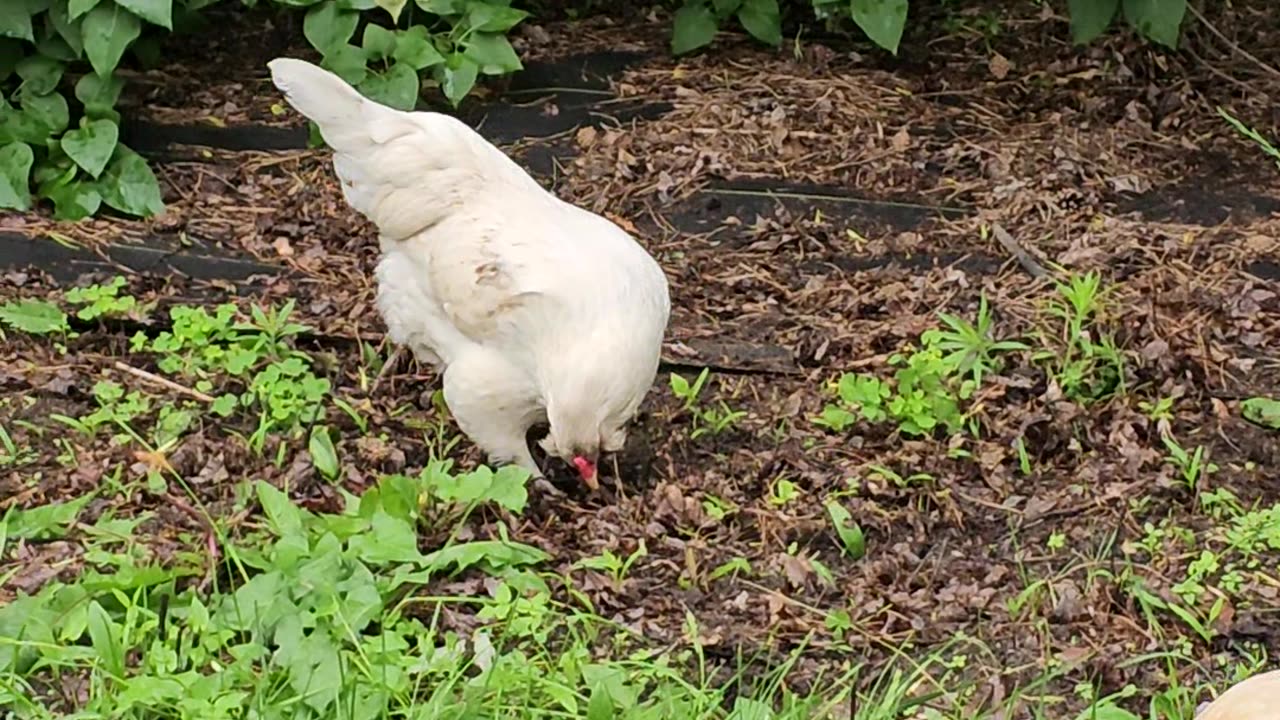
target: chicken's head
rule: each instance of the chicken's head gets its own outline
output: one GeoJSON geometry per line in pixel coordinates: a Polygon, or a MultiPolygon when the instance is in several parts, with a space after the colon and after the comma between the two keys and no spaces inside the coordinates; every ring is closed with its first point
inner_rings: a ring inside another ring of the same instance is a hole
{"type": "Polygon", "coordinates": [[[558,427],[553,424],[549,435],[540,442],[541,446],[550,455],[558,457],[574,466],[583,482],[592,490],[599,489],[597,466],[600,452],[617,452],[625,446],[626,428],[603,430],[599,424],[594,424],[587,432],[575,432],[573,425],[563,425],[558,427]]]}

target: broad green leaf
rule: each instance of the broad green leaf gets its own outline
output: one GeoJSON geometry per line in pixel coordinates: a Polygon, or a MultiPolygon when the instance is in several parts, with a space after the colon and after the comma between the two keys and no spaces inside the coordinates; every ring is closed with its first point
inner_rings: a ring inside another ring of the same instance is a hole
{"type": "Polygon", "coordinates": [[[164,211],[164,205],[157,179],[143,158],[121,145],[120,150],[99,179],[97,188],[105,203],[118,211],[140,217],[151,217],[164,211]]]}
{"type": "MultiPolygon", "coordinates": [[[[370,10],[377,7],[381,4],[375,0],[337,0],[337,4],[340,9],[359,11],[370,10]]],[[[312,0],[313,3],[317,0],[312,0]]]]}
{"type": "Polygon", "coordinates": [[[463,12],[468,0],[415,0],[415,4],[420,8],[428,12],[436,15],[445,16],[454,15],[463,12]]]}
{"type": "Polygon", "coordinates": [[[396,49],[396,38],[392,32],[379,26],[370,24],[365,27],[362,42],[362,46],[369,60],[380,60],[390,57],[396,49]]]}
{"type": "Polygon", "coordinates": [[[1073,40],[1076,44],[1083,45],[1088,43],[1103,33],[1111,23],[1119,7],[1120,0],[1068,0],[1068,7],[1070,19],[1070,26],[1073,40]]]}
{"type": "Polygon", "coordinates": [[[397,63],[384,73],[369,73],[365,79],[358,87],[361,93],[370,99],[396,109],[407,111],[411,111],[416,107],[419,91],[419,79],[416,71],[406,64],[397,63]]]}
{"type": "MultiPolygon", "coordinates": [[[[68,11],[69,17],[73,20],[82,16],[97,7],[102,0],[69,0],[68,5],[68,11]]],[[[107,3],[112,0],[105,0],[107,3]]]]}
{"type": "Polygon", "coordinates": [[[379,507],[372,517],[369,531],[351,538],[349,546],[363,562],[373,565],[384,565],[390,563],[421,562],[423,558],[417,546],[417,532],[409,522],[400,518],[392,517],[379,507]]]}
{"type": "Polygon", "coordinates": [[[114,74],[104,77],[94,73],[87,73],[77,83],[74,90],[76,98],[84,105],[86,115],[92,118],[104,117],[111,113],[118,99],[124,85],[123,80],[114,74]]]}
{"type": "Polygon", "coordinates": [[[854,21],[874,43],[896,55],[905,25],[908,11],[908,0],[851,0],[851,15],[854,21]]]}
{"type": "Polygon", "coordinates": [[[43,196],[54,202],[55,208],[54,218],[58,220],[74,222],[93,216],[101,206],[102,198],[97,190],[91,183],[81,182],[73,182],[65,184],[54,184],[43,196]]]}
{"type": "Polygon", "coordinates": [[[377,588],[377,583],[373,575],[364,565],[356,562],[353,571],[349,577],[336,585],[335,589],[342,600],[344,621],[348,623],[354,632],[360,632],[382,613],[383,603],[377,588]]]}
{"type": "Polygon", "coordinates": [[[1100,704],[1086,709],[1077,716],[1075,720],[1143,720],[1140,717],[1126,710],[1115,705],[1110,702],[1105,701],[1100,704]]]}
{"type": "Polygon", "coordinates": [[[1264,397],[1254,397],[1242,401],[1241,408],[1243,416],[1246,420],[1267,428],[1280,431],[1280,400],[1264,397]]]}
{"type": "Polygon", "coordinates": [[[483,74],[494,75],[506,74],[523,69],[518,56],[505,35],[498,33],[477,32],[470,37],[466,44],[465,55],[476,63],[483,74]]]}
{"type": "Polygon", "coordinates": [[[21,0],[4,0],[0,5],[0,37],[8,37],[35,43],[31,19],[32,14],[21,0]]]}
{"type": "Polygon", "coordinates": [[[326,426],[321,425],[313,428],[309,442],[309,452],[314,466],[325,478],[332,481],[337,478],[341,469],[336,449],[326,426]]]}
{"type": "Polygon", "coordinates": [[[232,596],[220,604],[217,611],[217,624],[231,630],[260,632],[273,630],[282,617],[297,614],[298,610],[290,598],[282,572],[275,570],[256,575],[237,589],[232,596]]]}
{"type": "Polygon", "coordinates": [[[80,128],[69,131],[63,135],[61,142],[62,148],[72,160],[93,178],[98,178],[113,156],[118,140],[119,131],[115,122],[104,119],[85,121],[80,128]]]}
{"type": "MultiPolygon", "coordinates": [[[[90,493],[65,502],[56,502],[38,506],[25,510],[19,510],[6,518],[7,530],[9,538],[42,541],[58,539],[64,536],[83,508],[94,495],[90,493]]],[[[66,328],[66,317],[54,304],[38,300],[27,300],[0,306],[0,318],[10,321],[5,316],[13,305],[29,305],[19,311],[27,316],[23,323],[30,327],[40,326],[42,334],[66,328]]]]}
{"type": "Polygon", "coordinates": [[[717,17],[721,19],[727,18],[736,13],[743,4],[744,0],[712,0],[712,6],[717,17]]]}
{"type": "Polygon", "coordinates": [[[475,2],[468,5],[467,22],[473,30],[482,32],[505,33],[527,17],[529,13],[522,10],[484,2],[475,2]]]}
{"type": "Polygon", "coordinates": [[[138,17],[120,7],[110,0],[105,0],[84,16],[82,27],[85,43],[85,50],[94,69],[100,75],[109,75],[117,66],[126,49],[141,34],[141,22],[138,17]]]}
{"type": "Polygon", "coordinates": [[[756,699],[744,697],[739,697],[735,699],[732,711],[726,720],[773,720],[776,716],[772,707],[768,704],[756,699]]]}
{"type": "Polygon", "coordinates": [[[400,15],[407,4],[407,0],[374,0],[375,5],[382,8],[388,12],[394,22],[398,23],[400,15]]]}
{"type": "Polygon", "coordinates": [[[119,628],[112,620],[107,612],[95,599],[88,605],[88,629],[92,646],[104,668],[120,680],[124,680],[124,653],[120,640],[119,628]]]}
{"type": "Polygon", "coordinates": [[[287,664],[291,685],[299,697],[321,717],[337,717],[339,713],[325,712],[335,701],[344,682],[341,654],[327,633],[313,632],[302,640],[295,655],[295,661],[287,664]]]}
{"type": "Polygon", "coordinates": [[[528,495],[526,486],[530,475],[527,470],[513,465],[509,465],[501,468],[495,472],[489,489],[487,493],[487,499],[501,506],[514,513],[522,513],[527,503],[528,495]]]}
{"type": "Polygon", "coordinates": [[[1173,49],[1177,48],[1180,26],[1186,12],[1186,0],[1123,0],[1123,8],[1125,16],[1129,23],[1143,35],[1149,39],[1173,49]]]}
{"type": "Polygon", "coordinates": [[[608,690],[603,684],[598,684],[591,689],[588,701],[586,716],[586,720],[612,720],[615,716],[615,710],[612,699],[608,690]]]}
{"type": "Polygon", "coordinates": [[[478,564],[484,564],[493,569],[499,569],[545,562],[549,557],[545,552],[535,547],[519,543],[493,540],[489,541],[475,541],[455,544],[429,554],[422,559],[422,564],[431,571],[443,571],[452,568],[452,572],[460,572],[478,564]]]}
{"type": "Polygon", "coordinates": [[[140,18],[153,24],[161,26],[169,30],[173,30],[172,17],[172,6],[173,0],[115,0],[115,2],[140,18]]]}
{"type": "Polygon", "coordinates": [[[460,54],[455,53],[442,68],[443,78],[441,84],[442,90],[448,100],[456,107],[473,88],[478,76],[479,66],[474,62],[460,54]]]}
{"type": "Polygon", "coordinates": [[[711,43],[718,29],[718,20],[704,0],[686,0],[685,4],[675,13],[673,24],[673,33],[671,43],[672,52],[677,55],[688,53],[711,43]]]}
{"type": "Polygon", "coordinates": [[[47,127],[37,119],[20,110],[11,108],[0,96],[0,145],[16,142],[21,142],[40,147],[46,146],[51,139],[50,133],[47,127]]]}
{"type": "Polygon", "coordinates": [[[669,379],[670,385],[675,396],[682,399],[686,397],[690,394],[690,386],[688,380],[682,376],[675,373],[671,373],[669,379]]]}
{"type": "Polygon", "coordinates": [[[416,70],[421,70],[444,62],[444,57],[435,47],[428,37],[426,28],[418,25],[396,35],[396,47],[392,57],[399,63],[406,64],[416,70]]]}
{"type": "Polygon", "coordinates": [[[757,39],[774,46],[780,45],[782,41],[780,13],[777,0],[743,0],[742,4],[738,11],[738,17],[744,28],[757,39]]]}
{"type": "Polygon", "coordinates": [[[228,393],[217,397],[209,406],[211,411],[215,414],[221,417],[228,417],[234,413],[237,405],[237,396],[233,393],[228,393]]]}
{"type": "Polygon", "coordinates": [[[80,19],[72,20],[70,14],[67,0],[59,0],[51,6],[48,16],[55,30],[75,53],[77,57],[82,56],[84,51],[83,37],[80,19]]]}
{"type": "Polygon", "coordinates": [[[27,116],[40,123],[52,134],[60,133],[68,127],[70,119],[69,110],[66,100],[57,91],[44,95],[34,95],[23,92],[20,102],[23,109],[27,116]]]}
{"type": "Polygon", "coordinates": [[[341,10],[332,0],[328,0],[308,11],[304,19],[303,28],[304,35],[310,43],[326,57],[338,48],[346,45],[354,33],[359,20],[359,13],[341,10]]]}
{"type": "Polygon", "coordinates": [[[859,525],[850,522],[851,516],[848,510],[836,500],[827,500],[826,509],[843,547],[845,553],[854,559],[860,559],[865,553],[865,541],[863,533],[859,525]]]}
{"type": "MultiPolygon", "coordinates": [[[[29,188],[29,177],[31,168],[34,162],[34,153],[26,143],[15,142],[0,147],[0,208],[26,211],[31,208],[31,198],[29,188]]],[[[0,307],[0,319],[14,325],[13,319],[4,316],[4,309],[0,307]]]]}
{"type": "Polygon", "coordinates": [[[304,512],[290,500],[286,494],[264,481],[258,481],[255,485],[256,494],[273,532],[280,538],[302,535],[303,525],[304,512]]]}
{"type": "Polygon", "coordinates": [[[62,78],[64,68],[62,63],[54,59],[40,55],[31,55],[18,62],[15,69],[17,73],[22,79],[21,92],[38,95],[44,95],[55,91],[62,78]]]}
{"type": "Polygon", "coordinates": [[[324,56],[320,66],[331,71],[348,83],[353,85],[359,85],[367,75],[366,58],[363,49],[347,44],[343,44],[330,49],[324,56]]]}

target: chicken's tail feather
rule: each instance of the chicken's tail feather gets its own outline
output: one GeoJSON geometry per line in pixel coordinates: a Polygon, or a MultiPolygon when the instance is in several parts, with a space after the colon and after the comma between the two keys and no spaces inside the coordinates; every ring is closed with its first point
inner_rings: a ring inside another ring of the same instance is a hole
{"type": "Polygon", "coordinates": [[[284,94],[289,104],[318,125],[327,143],[339,152],[349,152],[369,144],[368,130],[372,114],[391,110],[368,101],[337,75],[305,61],[289,58],[277,58],[268,63],[273,82],[284,94]]]}
{"type": "Polygon", "coordinates": [[[533,192],[543,192],[536,182],[505,155],[461,121],[443,114],[426,112],[406,113],[365,98],[337,75],[300,59],[278,58],[268,62],[274,84],[283,91],[289,104],[317,124],[327,144],[334,149],[334,165],[349,204],[377,224],[384,237],[399,239],[410,237],[442,220],[472,198],[487,192],[501,192],[514,186],[533,192]]]}

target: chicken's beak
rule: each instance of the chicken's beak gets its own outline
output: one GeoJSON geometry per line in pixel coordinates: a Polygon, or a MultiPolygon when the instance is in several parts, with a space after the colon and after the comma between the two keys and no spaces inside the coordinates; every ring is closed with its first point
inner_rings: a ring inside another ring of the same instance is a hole
{"type": "Polygon", "coordinates": [[[597,469],[595,463],[581,456],[575,456],[572,462],[577,469],[583,482],[593,491],[597,491],[599,487],[597,475],[597,469]]]}

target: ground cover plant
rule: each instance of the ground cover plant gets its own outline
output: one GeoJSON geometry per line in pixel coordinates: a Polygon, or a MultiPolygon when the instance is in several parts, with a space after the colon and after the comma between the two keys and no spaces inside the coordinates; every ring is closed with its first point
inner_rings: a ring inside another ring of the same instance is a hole
{"type": "Polygon", "coordinates": [[[548,79],[475,98],[486,132],[527,124],[507,149],[565,198],[628,222],[671,276],[674,313],[662,368],[630,443],[595,495],[552,477],[559,494],[513,470],[488,468],[452,424],[432,374],[410,362],[391,363],[372,306],[376,237],[346,209],[323,148],[245,149],[251,139],[307,130],[266,87],[264,60],[316,51],[304,15],[226,3],[200,11],[227,29],[195,34],[166,71],[128,71],[153,107],[117,106],[122,126],[214,128],[197,143],[144,149],[167,209],[157,218],[59,221],[48,204],[0,218],[0,714],[20,718],[84,717],[1027,718],[1190,720],[1198,704],[1275,662],[1280,555],[1280,366],[1274,127],[1268,112],[1279,28],[1263,6],[1204,11],[1214,28],[1247,28],[1227,43],[1197,24],[1174,53],[1120,32],[1074,48],[1073,15],[1032,3],[948,8],[943,35],[896,60],[856,38],[789,36],[779,49],[724,31],[702,52],[672,57],[670,14],[523,19],[505,35],[522,58],[555,66],[548,79]],[[598,52],[608,83],[580,86],[579,52],[598,52]]]}

